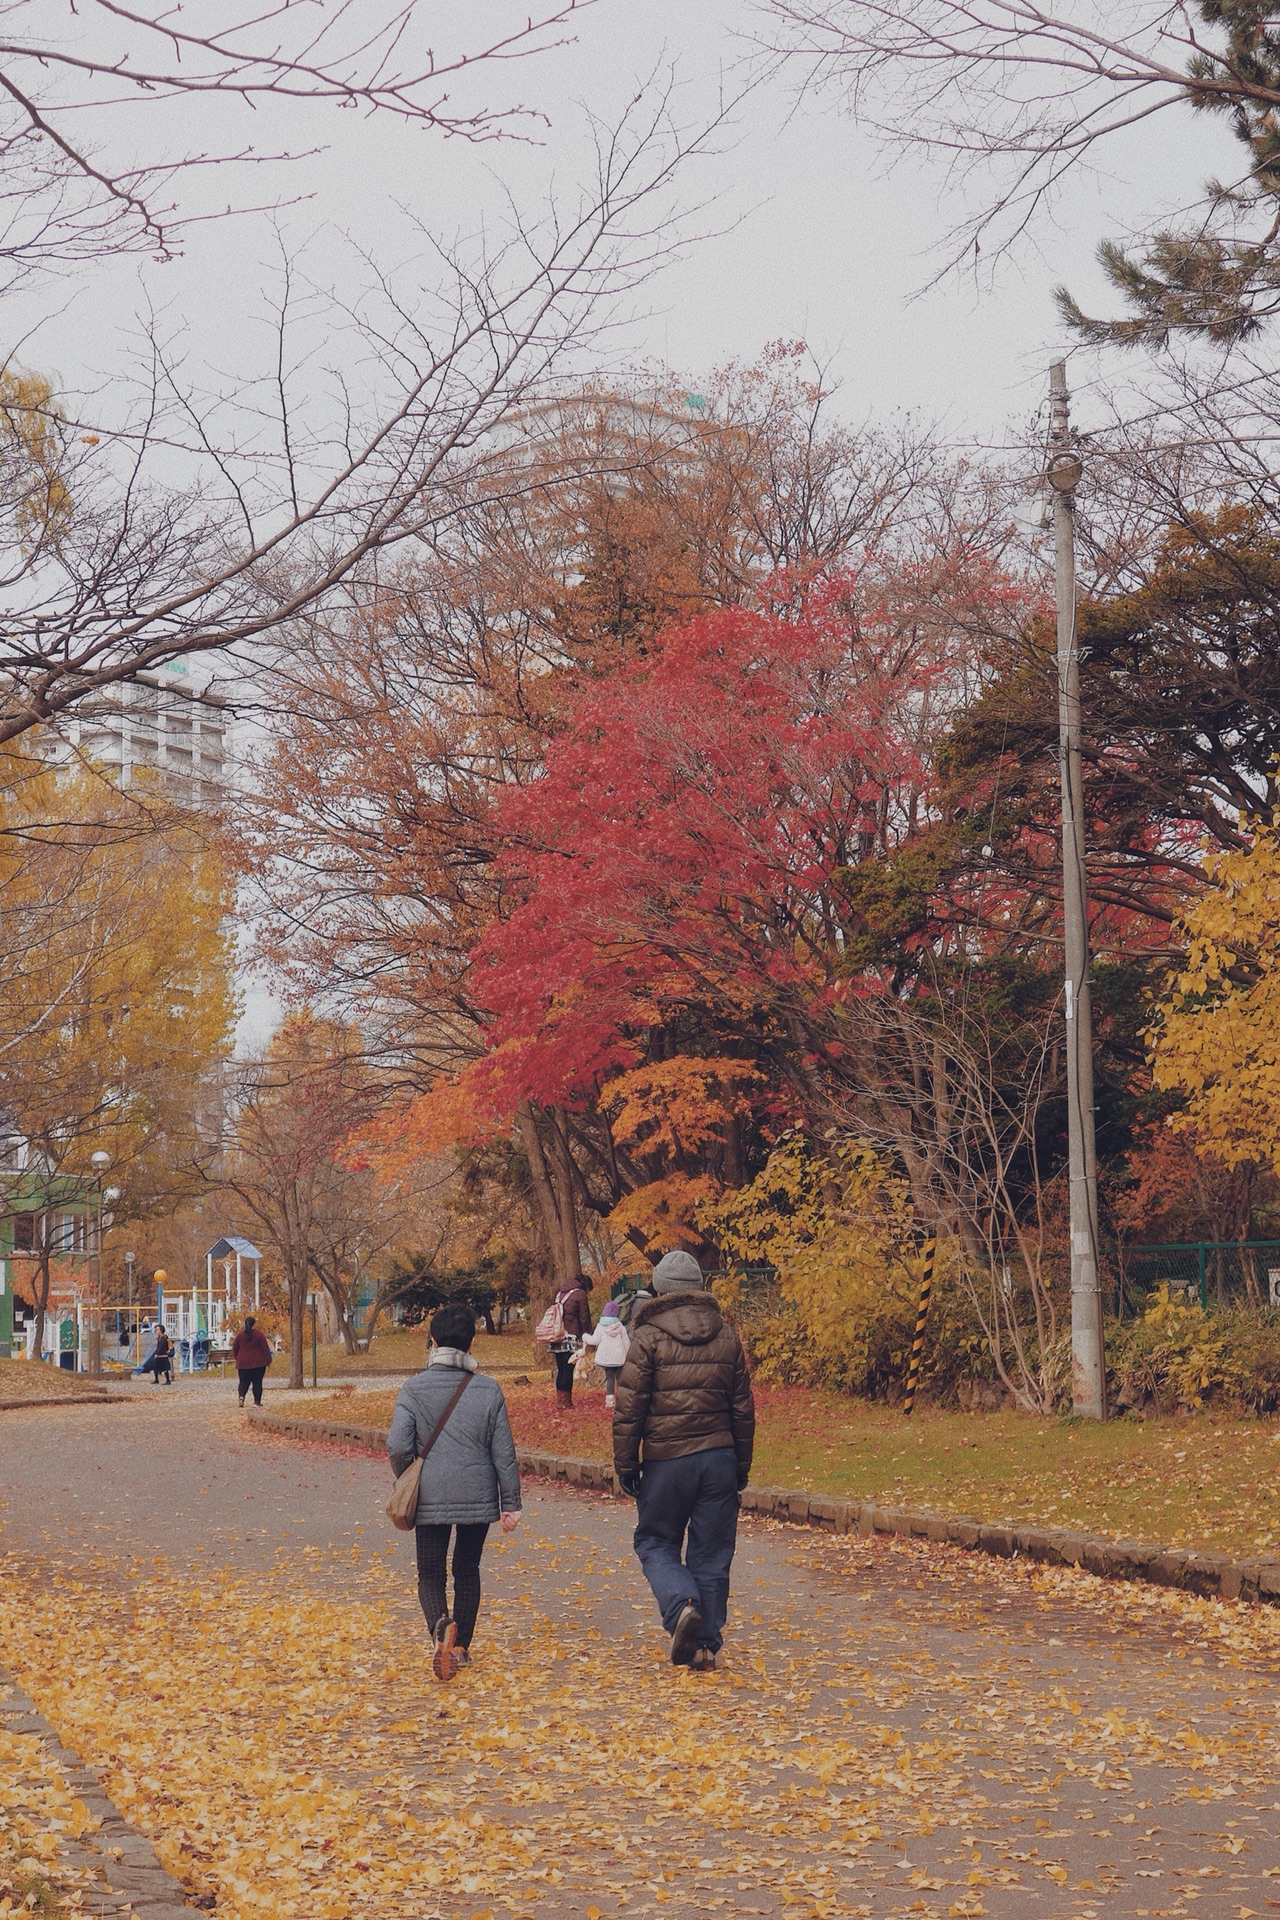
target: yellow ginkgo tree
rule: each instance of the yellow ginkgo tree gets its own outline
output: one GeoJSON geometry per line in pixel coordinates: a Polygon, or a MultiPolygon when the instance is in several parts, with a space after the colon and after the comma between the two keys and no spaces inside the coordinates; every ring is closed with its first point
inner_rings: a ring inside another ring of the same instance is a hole
{"type": "Polygon", "coordinates": [[[1196,1150],[1233,1168],[1255,1161],[1280,1170],[1280,828],[1259,824],[1249,846],[1213,857],[1206,872],[1211,883],[1183,917],[1182,930],[1187,943],[1184,963],[1170,977],[1150,1035],[1156,1087],[1181,1094],[1185,1103],[1169,1124],[1194,1135],[1196,1150]]]}
{"type": "MultiPolygon", "coordinates": [[[[11,753],[0,757],[0,994],[6,1014],[0,1033],[0,1128],[25,1146],[25,1170],[0,1193],[0,1207],[43,1216],[53,1205],[87,1195],[92,1152],[106,1150],[130,1212],[161,1210],[201,1187],[200,1166],[217,1148],[220,1123],[218,1069],[229,1054],[237,1009],[233,983],[229,885],[196,820],[167,805],[159,791],[124,792],[86,767],[57,768],[11,753]]],[[[42,1231],[27,1286],[41,1321],[49,1286],[49,1249],[42,1231]]]]}
{"type": "Polygon", "coordinates": [[[29,558],[40,544],[55,547],[68,526],[73,504],[68,482],[68,430],[50,382],[41,375],[0,369],[0,527],[8,527],[29,558]]]}

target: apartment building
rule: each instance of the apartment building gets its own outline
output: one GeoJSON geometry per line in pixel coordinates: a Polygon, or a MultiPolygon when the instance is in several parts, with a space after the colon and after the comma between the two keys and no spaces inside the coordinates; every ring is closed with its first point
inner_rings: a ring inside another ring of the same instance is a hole
{"type": "Polygon", "coordinates": [[[63,730],[63,738],[83,756],[92,760],[125,786],[140,767],[154,770],[174,800],[196,809],[215,808],[225,800],[229,714],[227,704],[210,682],[200,686],[180,662],[111,689],[82,704],[63,730]]]}

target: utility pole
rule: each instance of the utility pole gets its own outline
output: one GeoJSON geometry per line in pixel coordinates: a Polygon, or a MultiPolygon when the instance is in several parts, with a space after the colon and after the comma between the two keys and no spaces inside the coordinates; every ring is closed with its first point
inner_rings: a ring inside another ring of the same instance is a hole
{"type": "Polygon", "coordinates": [[[97,1228],[94,1252],[94,1287],[91,1299],[87,1340],[87,1370],[90,1376],[102,1377],[102,1337],[103,1291],[104,1179],[111,1162],[111,1155],[101,1148],[89,1157],[97,1183],[97,1228]]]}
{"type": "Polygon", "coordinates": [[[1101,1420],[1107,1415],[1102,1299],[1100,1286],[1091,1007],[1081,754],[1081,709],[1077,644],[1074,523],[1075,491],[1082,474],[1082,461],[1071,441],[1065,363],[1060,361],[1050,367],[1050,454],[1048,477],[1053,492],[1061,781],[1061,808],[1071,1254],[1072,1406],[1076,1415],[1101,1420]]]}

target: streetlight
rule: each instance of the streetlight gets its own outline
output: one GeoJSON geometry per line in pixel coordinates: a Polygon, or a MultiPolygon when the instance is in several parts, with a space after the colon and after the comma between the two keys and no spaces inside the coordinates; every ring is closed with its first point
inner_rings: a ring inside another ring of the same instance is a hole
{"type": "Polygon", "coordinates": [[[123,1256],[126,1268],[127,1284],[127,1303],[131,1308],[134,1304],[134,1266],[137,1254],[133,1251],[126,1251],[123,1256]]]}
{"type": "Polygon", "coordinates": [[[100,1377],[102,1373],[101,1332],[101,1316],[103,1269],[104,1192],[103,1179],[111,1163],[111,1155],[100,1148],[90,1156],[90,1163],[97,1180],[97,1230],[95,1252],[95,1286],[90,1308],[90,1323],[88,1331],[88,1371],[91,1376],[100,1377]]]}

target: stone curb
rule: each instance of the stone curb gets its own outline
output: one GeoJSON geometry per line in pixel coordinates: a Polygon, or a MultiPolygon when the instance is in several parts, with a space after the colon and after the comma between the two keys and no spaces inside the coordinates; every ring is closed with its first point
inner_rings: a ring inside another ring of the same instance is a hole
{"type": "Polygon", "coordinates": [[[201,1910],[188,1904],[184,1887],[161,1865],[149,1841],[122,1816],[102,1788],[98,1774],[63,1744],[49,1722],[39,1713],[29,1696],[4,1670],[0,1668],[0,1728],[11,1733],[36,1734],[59,1765],[69,1787],[98,1823],[96,1830],[77,1839],[61,1834],[59,1844],[72,1867],[93,1869],[105,1882],[103,1897],[114,1903],[112,1911],[121,1915],[132,1912],[142,1920],[185,1920],[201,1910]]]}
{"type": "MultiPolygon", "coordinates": [[[[741,1496],[742,1509],[793,1524],[817,1526],[832,1532],[917,1537],[1007,1559],[1022,1557],[1045,1565],[1078,1567],[1098,1577],[1143,1582],[1207,1597],[1280,1605],[1280,1561],[1233,1558],[1227,1555],[1110,1539],[1064,1529],[984,1523],[966,1517],[890,1507],[834,1496],[752,1485],[741,1496]]],[[[248,1416],[254,1425],[301,1440],[326,1441],[385,1454],[386,1429],[253,1412],[248,1416]]],[[[602,1462],[517,1449],[520,1471],[585,1489],[619,1493],[613,1468],[602,1462]]]]}
{"type": "Polygon", "coordinates": [[[395,1368],[380,1368],[372,1367],[361,1369],[339,1370],[323,1378],[341,1381],[345,1383],[367,1379],[408,1379],[418,1370],[410,1366],[395,1368]]]}

